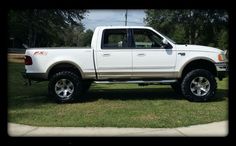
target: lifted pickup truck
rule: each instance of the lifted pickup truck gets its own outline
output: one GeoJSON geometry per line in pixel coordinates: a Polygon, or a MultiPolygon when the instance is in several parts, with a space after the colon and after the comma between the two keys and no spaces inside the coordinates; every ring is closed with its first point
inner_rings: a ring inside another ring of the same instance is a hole
{"type": "Polygon", "coordinates": [[[24,77],[33,80],[49,80],[48,88],[49,93],[59,102],[67,102],[76,99],[80,99],[84,92],[89,89],[91,83],[135,83],[144,85],[161,83],[164,84],[170,84],[174,90],[186,97],[190,101],[205,101],[214,97],[217,88],[216,77],[220,79],[224,78],[227,70],[227,59],[223,51],[215,48],[196,45],[181,45],[177,44],[172,40],[150,27],[132,26],[110,26],[106,27],[97,27],[92,37],[91,48],[30,48],[25,51],[25,70],[24,77]]]}

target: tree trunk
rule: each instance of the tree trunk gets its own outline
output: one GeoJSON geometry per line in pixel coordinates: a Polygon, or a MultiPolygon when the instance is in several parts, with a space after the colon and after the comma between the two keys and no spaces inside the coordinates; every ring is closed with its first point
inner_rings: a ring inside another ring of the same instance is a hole
{"type": "Polygon", "coordinates": [[[34,34],[33,37],[33,47],[37,46],[36,45],[36,38],[37,36],[35,31],[32,33],[34,34]]]}
{"type": "Polygon", "coordinates": [[[31,42],[32,34],[31,26],[29,24],[29,28],[28,39],[28,46],[31,47],[31,44],[32,40],[31,42]]]}
{"type": "Polygon", "coordinates": [[[189,44],[192,44],[192,39],[191,32],[191,28],[189,28],[188,34],[189,44]]]}
{"type": "Polygon", "coordinates": [[[194,39],[196,44],[197,37],[198,39],[199,31],[197,30],[195,30],[194,39]]]}
{"type": "Polygon", "coordinates": [[[33,13],[33,10],[30,10],[29,14],[28,18],[29,16],[28,23],[28,31],[29,29],[28,36],[29,43],[28,46],[31,47],[32,47],[32,35],[33,37],[32,33],[33,33],[32,27],[33,15],[32,17],[33,13]]]}

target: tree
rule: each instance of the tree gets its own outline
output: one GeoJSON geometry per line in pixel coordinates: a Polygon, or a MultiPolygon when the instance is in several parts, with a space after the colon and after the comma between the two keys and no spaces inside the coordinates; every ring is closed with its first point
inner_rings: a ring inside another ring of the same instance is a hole
{"type": "Polygon", "coordinates": [[[218,44],[219,48],[220,48],[224,50],[228,48],[228,42],[229,42],[228,38],[228,34],[227,30],[223,29],[222,29],[218,36],[218,44]]]}
{"type": "Polygon", "coordinates": [[[63,39],[65,43],[64,46],[74,46],[74,47],[78,46],[82,46],[83,42],[81,41],[82,39],[84,28],[82,25],[71,25],[73,26],[69,27],[66,29],[64,31],[63,39]]]}
{"type": "MultiPolygon", "coordinates": [[[[146,16],[145,20],[149,26],[151,26],[170,37],[177,41],[181,41],[181,43],[197,44],[208,45],[210,44],[214,46],[219,46],[219,37],[221,30],[225,30],[226,36],[227,32],[228,15],[226,11],[222,10],[190,10],[184,9],[186,10],[148,10],[144,12],[146,12],[146,16]]],[[[226,38],[221,38],[221,41],[225,41],[226,38]]]]}
{"type": "Polygon", "coordinates": [[[8,18],[9,34],[10,37],[14,37],[16,41],[16,45],[19,47],[22,47],[22,43],[26,43],[29,47],[44,46],[55,46],[64,45],[65,43],[63,39],[64,34],[65,30],[71,27],[72,26],[82,26],[82,23],[79,21],[84,18],[84,13],[86,13],[86,10],[63,10],[55,9],[47,10],[41,9],[43,10],[33,9],[30,9],[26,10],[10,10],[8,14],[8,18]]]}
{"type": "Polygon", "coordinates": [[[84,32],[82,39],[83,37],[83,46],[90,46],[93,34],[93,31],[91,29],[87,29],[89,30],[86,30],[85,34],[84,32]]]}

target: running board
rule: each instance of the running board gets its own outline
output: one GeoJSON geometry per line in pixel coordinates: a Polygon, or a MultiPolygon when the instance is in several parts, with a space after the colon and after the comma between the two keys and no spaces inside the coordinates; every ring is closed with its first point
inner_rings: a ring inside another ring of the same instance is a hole
{"type": "Polygon", "coordinates": [[[168,84],[173,83],[178,81],[176,80],[164,80],[150,81],[137,80],[133,81],[132,80],[130,81],[96,81],[93,83],[104,84],[115,83],[119,83],[123,84],[121,83],[132,84],[141,84],[139,83],[143,84],[141,83],[146,84],[168,84]]]}

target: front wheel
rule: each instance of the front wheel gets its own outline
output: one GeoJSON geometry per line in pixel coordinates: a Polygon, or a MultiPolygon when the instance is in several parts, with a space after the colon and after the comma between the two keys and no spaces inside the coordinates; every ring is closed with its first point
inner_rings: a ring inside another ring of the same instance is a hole
{"type": "Polygon", "coordinates": [[[77,75],[72,72],[68,71],[61,71],[63,72],[59,72],[53,75],[49,81],[48,88],[49,94],[54,97],[57,102],[62,103],[66,102],[70,102],[81,96],[82,86],[77,75]]]}
{"type": "Polygon", "coordinates": [[[217,84],[214,75],[208,71],[204,69],[197,69],[188,73],[184,78],[181,85],[181,89],[184,96],[190,101],[206,101],[214,97],[216,92],[217,84]]]}

